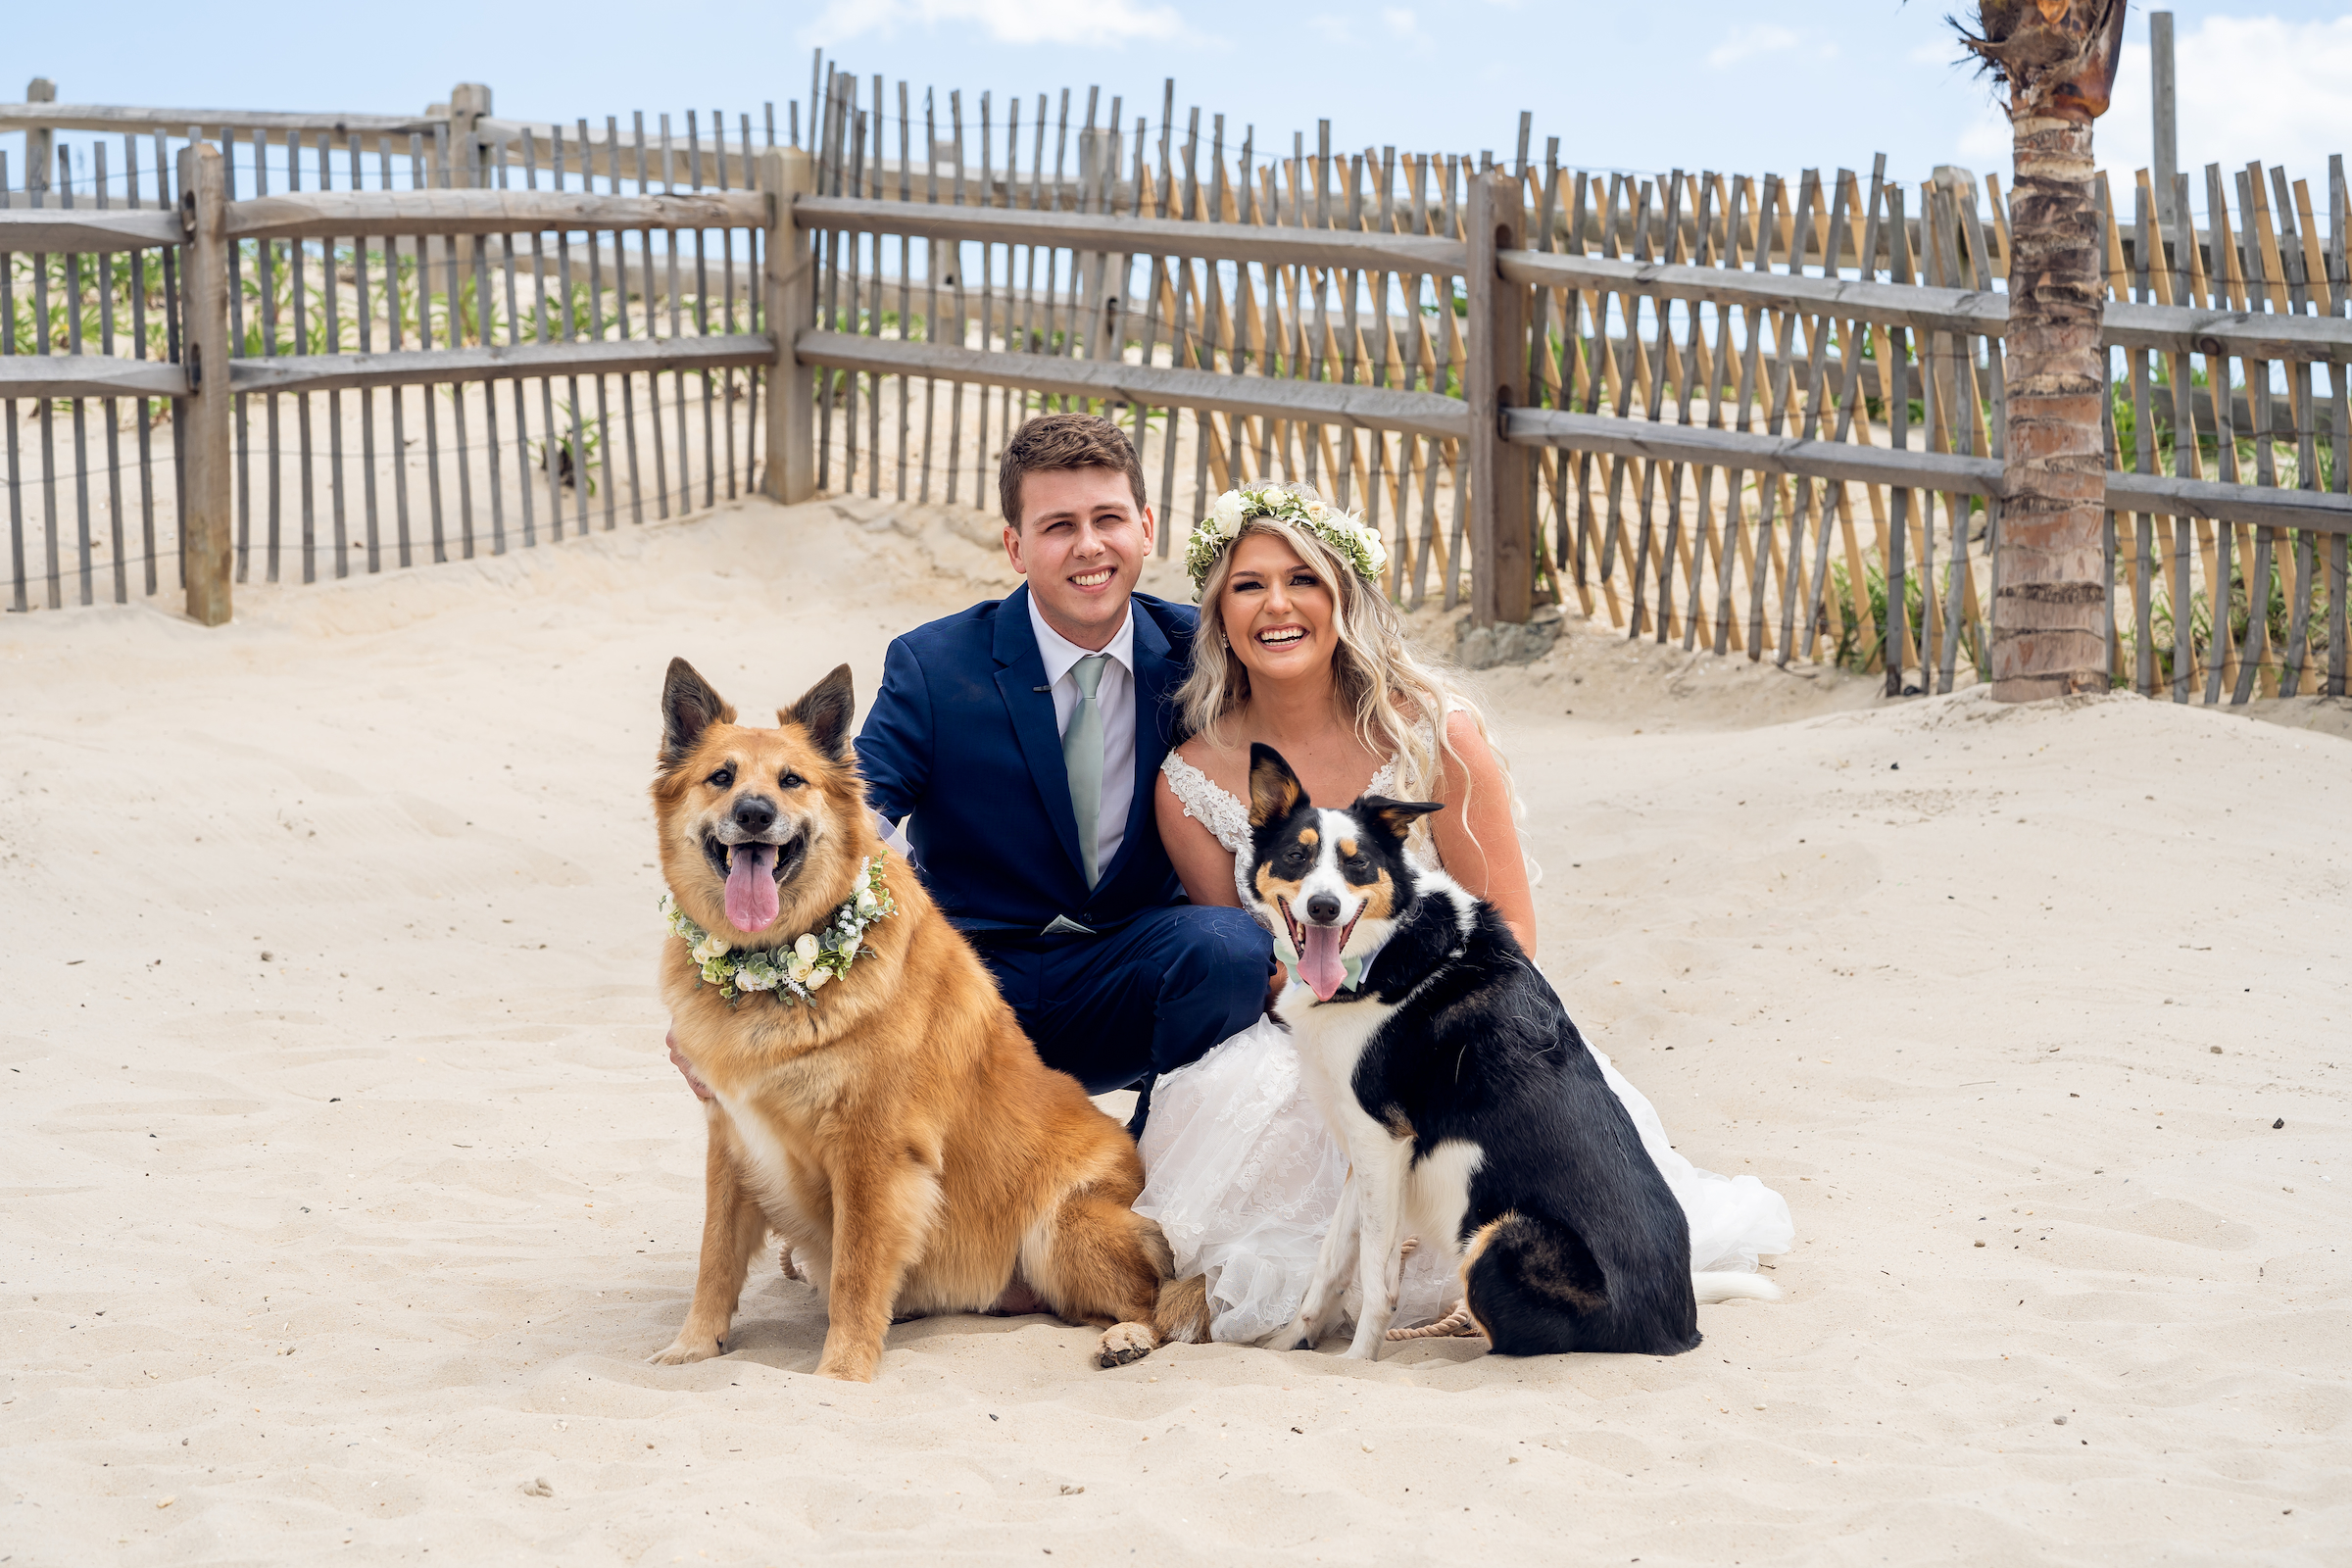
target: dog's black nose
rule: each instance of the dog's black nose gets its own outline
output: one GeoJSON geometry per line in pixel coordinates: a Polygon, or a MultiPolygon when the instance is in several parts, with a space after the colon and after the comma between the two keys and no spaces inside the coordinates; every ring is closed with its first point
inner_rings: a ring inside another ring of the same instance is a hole
{"type": "Polygon", "coordinates": [[[1309,898],[1306,904],[1307,912],[1310,918],[1320,923],[1328,924],[1337,920],[1341,911],[1340,901],[1334,896],[1327,894],[1318,894],[1309,898]]]}
{"type": "Polygon", "coordinates": [[[740,798],[733,808],[732,818],[735,825],[747,833],[762,834],[772,827],[778,817],[778,808],[773,801],[757,795],[740,798]]]}

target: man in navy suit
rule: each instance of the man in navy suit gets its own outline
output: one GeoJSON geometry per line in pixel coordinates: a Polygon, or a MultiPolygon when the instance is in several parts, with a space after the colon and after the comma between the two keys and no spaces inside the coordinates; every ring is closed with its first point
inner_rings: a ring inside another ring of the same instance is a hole
{"type": "Polygon", "coordinates": [[[1098,1093],[1127,1087],[1190,1061],[1260,1015],[1271,950],[1268,934],[1241,909],[1189,906],[1160,841],[1152,805],[1153,779],[1176,734],[1172,694],[1185,675],[1196,612],[1133,591],[1155,536],[1139,460],[1128,438],[1107,418],[1052,414],[1026,422],[1007,443],[999,474],[1006,552],[1027,584],[1009,597],[917,628],[890,646],[881,686],[856,745],[870,806],[888,820],[910,816],[906,834],[929,891],[981,954],[1043,1059],[1098,1093]]]}
{"type": "Polygon", "coordinates": [[[869,806],[888,821],[905,823],[915,862],[934,900],[976,948],[1046,1064],[1076,1076],[1092,1094],[1140,1085],[1139,1129],[1152,1076],[1189,1062],[1261,1015],[1271,956],[1270,936],[1241,908],[1190,906],[1161,844],[1152,804],[1153,779],[1176,735],[1172,695],[1185,675],[1196,611],[1133,592],[1155,536],[1139,460],[1129,439],[1108,419],[1065,413],[1030,419],[1007,442],[999,472],[1004,547],[1025,587],[898,637],[887,651],[882,683],[856,745],[869,806]]]}

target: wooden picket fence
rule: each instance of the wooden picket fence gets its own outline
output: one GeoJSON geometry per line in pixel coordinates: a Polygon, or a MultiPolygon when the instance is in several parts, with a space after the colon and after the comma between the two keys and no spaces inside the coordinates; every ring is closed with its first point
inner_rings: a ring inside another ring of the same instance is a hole
{"type": "Polygon", "coordinates": [[[772,202],[752,186],[777,133],[772,116],[633,116],[562,126],[494,120],[485,89],[463,87],[427,117],[240,114],[29,103],[0,107],[0,130],[24,130],[27,156],[0,156],[0,393],[9,502],[11,609],[55,608],[188,589],[189,465],[226,472],[232,581],[307,581],[484,555],[685,514],[749,492],[765,452],[764,372],[776,360],[760,280],[772,202]],[[196,250],[183,160],[199,146],[219,153],[221,221],[218,303],[190,312],[187,274],[196,250]],[[225,454],[197,453],[189,425],[207,400],[188,363],[212,324],[226,372],[225,454]],[[88,131],[78,173],[59,133],[88,131]]]}
{"type": "MultiPolygon", "coordinates": [[[[1883,671],[1890,691],[1941,691],[1982,668],[1998,533],[2007,220],[1999,180],[1945,169],[1916,186],[1845,171],[1797,177],[1584,172],[1533,154],[1531,119],[1507,157],[1335,150],[1328,127],[1273,150],[1163,96],[1156,122],[1099,99],[971,100],[823,69],[756,154],[748,116],[711,177],[671,141],[577,122],[569,131],[495,120],[484,89],[461,89],[430,129],[389,125],[376,134],[378,227],[318,214],[270,262],[232,248],[231,267],[347,273],[387,335],[410,308],[386,279],[417,276],[416,313],[437,330],[398,369],[454,391],[464,351],[488,422],[510,380],[509,434],[485,422],[475,488],[529,483],[458,548],[520,544],[643,515],[638,425],[651,424],[656,506],[687,509],[755,482],[778,497],[849,492],[987,505],[1004,433],[1035,411],[1081,406],[1109,413],[1135,433],[1170,543],[1221,488],[1268,476],[1317,483],[1391,540],[1391,594],[1508,627],[1551,605],[1661,643],[1883,671]],[[685,222],[624,205],[682,188],[739,189],[757,161],[762,203],[685,222]],[[609,205],[466,211],[464,227],[440,226],[431,204],[487,199],[520,168],[524,183],[609,205]],[[486,283],[510,308],[479,318],[486,283]],[[596,506],[575,484],[603,469],[596,506]],[[407,172],[382,149],[408,137],[407,172]]],[[[2207,171],[2202,228],[2185,182],[2163,204],[2140,176],[2127,215],[2104,189],[2110,284],[2110,646],[2119,685],[2204,702],[2345,688],[2348,437],[2344,173],[2332,159],[2321,203],[2281,170],[2207,171]]],[[[306,529],[300,558],[351,570],[334,488],[335,550],[306,529]]],[[[316,433],[290,438],[308,509],[316,433]]],[[[240,474],[238,544],[261,538],[240,474]]],[[[268,384],[237,364],[230,393],[250,401],[268,384]]],[[[378,353],[341,340],[291,361],[378,353]]],[[[328,336],[353,334],[326,282],[328,336]]],[[[0,108],[0,130],[39,111],[0,108]]]]}

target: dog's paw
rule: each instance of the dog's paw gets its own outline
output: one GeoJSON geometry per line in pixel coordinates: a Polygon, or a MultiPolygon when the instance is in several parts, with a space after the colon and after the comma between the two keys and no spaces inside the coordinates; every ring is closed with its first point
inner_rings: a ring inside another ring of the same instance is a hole
{"type": "Polygon", "coordinates": [[[1296,1350],[1312,1350],[1316,1342],[1316,1336],[1310,1327],[1301,1320],[1295,1320],[1289,1325],[1259,1342],[1262,1348],[1283,1351],[1296,1350]]]}
{"type": "Polygon", "coordinates": [[[684,1365],[714,1357],[724,1353],[723,1342],[711,1337],[690,1337],[682,1335],[666,1348],[647,1358],[647,1364],[661,1366],[684,1365]]]}
{"type": "Polygon", "coordinates": [[[1098,1367],[1105,1369],[1131,1363],[1151,1353],[1158,1342],[1152,1330],[1145,1325],[1134,1323],[1120,1323],[1105,1331],[1099,1345],[1096,1359],[1098,1367]]]}
{"type": "Polygon", "coordinates": [[[861,1366],[843,1361],[829,1361],[821,1360],[815,1370],[816,1375],[838,1381],[862,1384],[872,1383],[875,1369],[871,1363],[861,1366]]]}

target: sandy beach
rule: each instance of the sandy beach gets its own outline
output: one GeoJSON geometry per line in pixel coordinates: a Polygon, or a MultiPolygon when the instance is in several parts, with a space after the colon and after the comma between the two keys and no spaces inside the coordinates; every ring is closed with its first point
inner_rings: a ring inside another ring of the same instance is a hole
{"type": "MultiPolygon", "coordinates": [[[[1871,682],[1569,634],[1542,663],[1486,678],[1528,808],[1544,965],[1584,1029],[1650,1098],[1700,1166],[1754,1174],[1789,1198],[1798,1241],[1773,1271],[1786,1299],[1702,1308],[1703,1347],[1683,1357],[1493,1358],[1469,1341],[1399,1345],[1377,1366],[1233,1347],[1174,1347],[1115,1372],[1090,1368],[1086,1334],[1042,1317],[903,1324],[870,1388],[812,1377],[824,1320],[808,1288],[757,1267],[731,1355],[682,1369],[643,1365],[683,1318],[701,1218],[702,1116],[662,1053],[649,782],[662,664],[683,653],[748,714],[767,711],[845,659],[868,698],[892,634],[1011,585],[985,514],[858,501],[735,509],[497,559],[313,587],[240,588],[235,624],[205,632],[148,606],[5,617],[0,644],[0,1563],[76,1563],[1022,1561],[2314,1564],[2352,1556],[2352,704],[2300,699],[2231,714],[2122,697],[2004,710],[1976,691],[1889,704],[1871,682]]],[[[1165,562],[1145,586],[1190,597],[1165,562]]]]}

